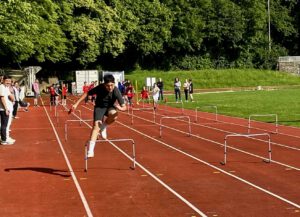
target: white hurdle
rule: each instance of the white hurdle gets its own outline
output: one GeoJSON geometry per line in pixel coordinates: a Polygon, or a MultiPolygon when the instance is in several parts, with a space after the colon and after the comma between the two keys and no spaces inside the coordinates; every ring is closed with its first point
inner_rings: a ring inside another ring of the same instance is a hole
{"type": "Polygon", "coordinates": [[[218,121],[218,109],[216,105],[203,105],[205,106],[200,106],[195,108],[196,118],[195,117],[195,122],[198,122],[198,110],[201,108],[214,108],[215,112],[215,121],[218,121]]]}
{"type": "MultiPolygon", "coordinates": [[[[134,170],[136,166],[136,156],[135,147],[135,143],[133,139],[114,139],[112,140],[96,140],[96,143],[107,142],[111,143],[116,142],[122,142],[131,141],[132,145],[132,159],[133,163],[132,167],[129,167],[134,170]]],[[[87,172],[88,170],[88,159],[87,155],[88,149],[88,145],[89,141],[87,141],[85,145],[85,170],[83,171],[87,172]]]]}
{"type": "Polygon", "coordinates": [[[133,115],[134,117],[133,111],[139,111],[152,110],[153,112],[153,123],[156,123],[156,111],[153,107],[149,107],[147,108],[132,108],[131,111],[131,124],[133,124],[133,115]]]}
{"type": "Polygon", "coordinates": [[[225,136],[224,143],[224,161],[219,163],[223,164],[221,165],[225,165],[227,162],[227,141],[228,137],[246,137],[248,138],[262,136],[267,136],[268,138],[268,159],[264,159],[264,162],[269,163],[271,163],[271,145],[270,134],[266,133],[262,133],[260,134],[230,134],[225,136]]]}
{"type": "Polygon", "coordinates": [[[190,137],[191,135],[191,124],[190,117],[188,116],[175,116],[177,117],[173,116],[175,117],[167,116],[163,116],[162,118],[161,116],[160,123],[160,129],[159,127],[160,131],[160,139],[162,136],[162,128],[163,128],[162,124],[162,120],[165,119],[188,119],[189,135],[190,137]]]}
{"type": "Polygon", "coordinates": [[[249,116],[248,121],[248,134],[250,133],[251,123],[251,118],[254,117],[275,117],[275,130],[276,128],[275,132],[271,132],[273,133],[276,133],[277,135],[278,131],[278,118],[277,114],[253,114],[249,116]]]}
{"type": "Polygon", "coordinates": [[[168,104],[176,104],[180,103],[181,105],[181,110],[183,115],[184,113],[183,101],[181,100],[178,102],[166,102],[164,106],[164,112],[166,115],[167,105],[168,104]]]}
{"type": "Polygon", "coordinates": [[[78,120],[66,120],[65,123],[65,131],[64,129],[65,137],[65,141],[67,141],[68,137],[67,138],[68,130],[68,123],[71,122],[80,122],[80,126],[81,126],[81,122],[93,121],[93,119],[84,120],[80,119],[78,120]]]}

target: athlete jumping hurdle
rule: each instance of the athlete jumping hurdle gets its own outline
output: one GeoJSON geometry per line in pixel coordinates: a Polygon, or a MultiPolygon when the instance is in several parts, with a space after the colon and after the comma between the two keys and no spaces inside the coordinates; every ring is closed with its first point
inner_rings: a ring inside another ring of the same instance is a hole
{"type": "Polygon", "coordinates": [[[96,100],[94,108],[94,119],[93,130],[92,128],[89,144],[89,149],[87,155],[88,158],[94,157],[94,150],[99,130],[103,139],[107,140],[107,134],[106,130],[107,126],[113,123],[117,118],[118,114],[117,110],[126,111],[126,106],[121,94],[117,87],[115,85],[115,80],[112,74],[106,74],[104,77],[104,83],[100,84],[82,95],[78,100],[72,107],[73,112],[76,109],[80,102],[84,100],[88,95],[96,95],[96,100]]]}

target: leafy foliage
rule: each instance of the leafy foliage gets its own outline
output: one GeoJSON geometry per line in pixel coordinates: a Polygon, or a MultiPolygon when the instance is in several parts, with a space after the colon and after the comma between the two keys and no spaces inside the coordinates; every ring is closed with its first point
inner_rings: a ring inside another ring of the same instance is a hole
{"type": "Polygon", "coordinates": [[[283,1],[279,0],[270,0],[272,49],[269,52],[267,2],[259,0],[137,0],[36,0],[29,1],[15,0],[1,0],[0,5],[0,58],[4,60],[1,66],[13,66],[17,63],[26,64],[61,64],[74,63],[82,68],[104,64],[107,68],[110,64],[114,69],[132,68],[136,66],[154,68],[196,69],[233,67],[252,68],[271,68],[275,66],[279,55],[299,54],[299,39],[300,21],[299,16],[300,2],[296,0],[283,1]]]}

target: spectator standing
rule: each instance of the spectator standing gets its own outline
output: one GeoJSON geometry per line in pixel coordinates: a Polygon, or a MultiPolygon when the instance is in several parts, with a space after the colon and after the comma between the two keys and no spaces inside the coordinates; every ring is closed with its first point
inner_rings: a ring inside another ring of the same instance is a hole
{"type": "Polygon", "coordinates": [[[193,84],[192,79],[189,79],[189,95],[192,103],[193,101],[194,103],[193,94],[193,84]]]}
{"type": "Polygon", "coordinates": [[[14,100],[14,96],[12,95],[7,87],[7,86],[11,84],[11,78],[8,76],[3,76],[3,79],[1,79],[0,90],[0,108],[1,128],[1,145],[10,145],[14,144],[15,140],[13,140],[7,137],[7,130],[9,130],[7,127],[10,113],[12,113],[13,109],[12,101],[14,100]]]}
{"type": "Polygon", "coordinates": [[[189,84],[188,79],[186,79],[183,85],[185,96],[185,102],[188,102],[189,92],[189,84]]]}
{"type": "Polygon", "coordinates": [[[181,83],[178,77],[176,77],[174,81],[174,89],[176,102],[178,103],[178,100],[181,101],[181,93],[180,89],[181,87],[181,83]]]}
{"type": "Polygon", "coordinates": [[[157,81],[157,86],[159,89],[159,100],[161,100],[162,102],[163,98],[163,92],[164,86],[163,82],[161,78],[160,77],[158,83],[157,81]]]}
{"type": "Polygon", "coordinates": [[[39,107],[38,103],[38,99],[40,96],[39,80],[37,78],[34,83],[32,85],[32,90],[34,93],[34,106],[35,106],[39,107]]]}
{"type": "Polygon", "coordinates": [[[7,88],[9,92],[9,94],[8,101],[6,103],[10,111],[7,125],[6,132],[6,137],[8,141],[15,142],[15,139],[12,139],[10,136],[10,128],[12,123],[13,117],[13,113],[15,101],[15,90],[12,85],[12,79],[7,79],[10,81],[5,83],[5,88],[7,88]]]}
{"type": "Polygon", "coordinates": [[[59,84],[57,84],[54,86],[55,94],[55,105],[58,105],[59,101],[59,95],[60,97],[59,90],[59,84]]]}
{"type": "Polygon", "coordinates": [[[53,106],[55,105],[55,98],[56,94],[55,93],[55,89],[54,84],[52,84],[49,89],[50,95],[50,105],[53,106]]]}
{"type": "Polygon", "coordinates": [[[20,107],[22,107],[25,112],[28,112],[28,109],[30,105],[30,103],[25,101],[24,99],[25,97],[25,87],[23,83],[22,86],[19,86],[18,82],[16,82],[15,85],[19,91],[19,103],[20,107]]]}
{"type": "MultiPolygon", "coordinates": [[[[88,86],[86,81],[85,81],[83,86],[82,89],[83,87],[82,91],[83,89],[83,94],[87,94],[89,90],[89,84],[88,86]]],[[[88,100],[88,95],[85,96],[87,97],[83,100],[85,100],[85,104],[87,104],[88,100]]]]}
{"type": "Polygon", "coordinates": [[[18,82],[14,82],[12,86],[14,92],[15,102],[13,106],[13,114],[12,112],[13,118],[17,119],[18,117],[17,115],[18,107],[20,100],[20,88],[18,82]]]}
{"type": "Polygon", "coordinates": [[[76,93],[76,82],[72,82],[71,85],[71,91],[72,95],[75,95],[76,93]]]}
{"type": "Polygon", "coordinates": [[[65,106],[66,106],[67,92],[68,92],[67,89],[66,85],[64,83],[62,84],[61,93],[62,105],[65,106]]]}

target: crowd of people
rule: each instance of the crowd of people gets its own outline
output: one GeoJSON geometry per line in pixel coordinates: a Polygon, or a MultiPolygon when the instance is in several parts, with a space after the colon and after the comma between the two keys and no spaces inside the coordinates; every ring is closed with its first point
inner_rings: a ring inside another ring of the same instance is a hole
{"type": "MultiPolygon", "coordinates": [[[[18,118],[17,114],[18,110],[23,108],[26,113],[30,104],[24,100],[25,96],[24,91],[19,85],[19,83],[14,81],[8,76],[1,76],[0,95],[1,138],[1,145],[10,145],[15,143],[14,139],[10,137],[10,127],[13,119],[17,119],[18,118]]],[[[113,92],[121,105],[120,109],[124,110],[123,104],[133,107],[136,91],[130,80],[120,81],[116,85],[116,90],[105,86],[112,83],[114,84],[114,80],[110,77],[109,77],[106,84],[104,83],[104,89],[108,89],[108,92],[113,92]],[[117,89],[120,96],[116,92],[117,89]],[[121,95],[122,101],[120,98],[121,95]]],[[[151,88],[144,86],[139,94],[139,98],[144,102],[149,103],[151,102],[150,98],[152,98],[152,105],[155,110],[159,100],[164,101],[164,83],[160,77],[157,82],[156,81],[151,88]]],[[[186,79],[182,86],[181,82],[177,76],[174,80],[174,93],[176,102],[181,101],[181,86],[183,87],[185,102],[194,101],[193,96],[193,84],[192,79],[186,79]]],[[[66,104],[68,89],[66,84],[62,83],[61,85],[55,84],[51,85],[48,89],[50,97],[50,105],[58,105],[59,101],[59,97],[61,97],[61,104],[66,106],[66,104]]],[[[96,97],[99,97],[99,93],[97,93],[97,81],[89,83],[85,82],[82,88],[83,96],[82,100],[87,104],[90,100],[96,108],[97,102],[96,97]]],[[[38,100],[40,96],[40,88],[38,78],[32,85],[32,90],[34,94],[34,101],[33,106],[39,107],[38,100]]],[[[99,129],[105,132],[105,122],[104,125],[99,126],[99,129]]],[[[106,113],[100,112],[101,119],[105,115],[109,115],[106,110],[106,113]]],[[[74,108],[78,106],[76,102],[74,108]]],[[[97,115],[97,119],[102,122],[99,118],[97,115]]]]}
{"type": "Polygon", "coordinates": [[[18,118],[17,114],[19,108],[23,108],[24,111],[27,112],[30,105],[28,102],[24,101],[24,88],[20,87],[18,82],[16,82],[9,76],[0,76],[0,115],[1,121],[0,125],[1,139],[1,145],[12,145],[17,141],[10,136],[11,126],[13,120],[18,118]]]}
{"type": "MultiPolygon", "coordinates": [[[[194,91],[192,79],[186,79],[184,83],[183,84],[183,88],[185,96],[185,102],[188,102],[190,97],[191,102],[194,102],[193,93],[194,91]]],[[[176,77],[174,81],[174,88],[175,98],[176,102],[181,101],[181,83],[178,77],[176,77]]]]}
{"type": "MultiPolygon", "coordinates": [[[[157,82],[152,85],[154,86],[150,87],[143,86],[141,91],[138,95],[139,101],[144,101],[142,102],[150,103],[150,99],[152,96],[153,107],[156,108],[157,103],[159,100],[162,101],[164,100],[164,83],[160,77],[157,82]]],[[[185,102],[189,101],[194,102],[193,93],[194,91],[192,79],[185,79],[185,81],[182,86],[181,82],[177,76],[174,81],[174,91],[175,101],[177,102],[181,101],[181,88],[183,87],[185,102]]],[[[125,101],[129,106],[133,106],[133,102],[134,96],[136,92],[130,80],[126,80],[122,82],[118,81],[118,88],[122,95],[125,101]]]]}

